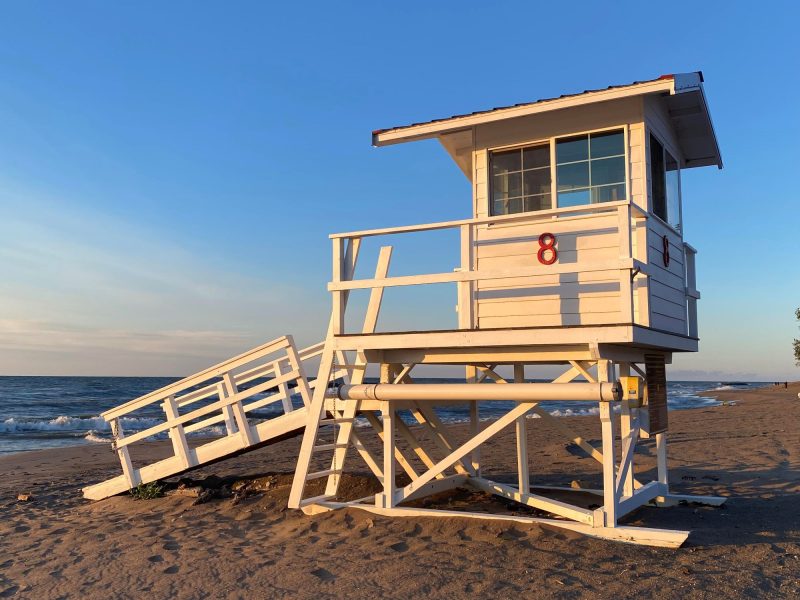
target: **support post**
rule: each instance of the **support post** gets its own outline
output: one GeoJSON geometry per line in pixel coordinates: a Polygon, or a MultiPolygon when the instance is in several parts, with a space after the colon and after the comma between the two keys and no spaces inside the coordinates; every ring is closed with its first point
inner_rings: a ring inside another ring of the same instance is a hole
{"type": "MultiPolygon", "coordinates": [[[[472,401],[469,403],[470,419],[470,433],[474,438],[480,431],[480,418],[478,401],[472,401]]],[[[480,475],[480,449],[479,447],[472,451],[470,458],[473,471],[478,478],[480,475]]],[[[466,368],[466,382],[472,384],[477,383],[477,371],[476,367],[468,365],[466,368]]]]}
{"type": "Polygon", "coordinates": [[[656,434],[657,467],[658,481],[664,485],[668,492],[668,475],[667,452],[667,436],[666,432],[656,434]]]}
{"type": "MultiPolygon", "coordinates": [[[[518,483],[518,488],[521,493],[528,494],[530,491],[530,483],[527,440],[527,416],[523,415],[516,420],[517,461],[518,483]]],[[[515,383],[524,383],[524,364],[514,364],[514,379],[515,383]]]]}
{"type": "MultiPolygon", "coordinates": [[[[630,452],[626,452],[626,439],[628,444],[635,444],[635,439],[632,425],[634,413],[639,408],[631,408],[629,403],[623,399],[621,405],[620,428],[621,445],[620,468],[623,468],[622,461],[629,459],[631,463],[625,472],[622,487],[623,492],[622,495],[626,497],[632,496],[634,491],[634,476],[633,463],[635,455],[635,448],[630,448],[630,452]]],[[[625,377],[630,376],[631,369],[629,363],[619,363],[619,377],[625,377]]]]}
{"type": "Polygon", "coordinates": [[[395,464],[395,433],[394,420],[395,418],[394,409],[390,402],[386,402],[382,408],[383,430],[383,458],[384,462],[383,471],[384,476],[383,481],[384,490],[380,497],[380,502],[379,506],[383,508],[393,508],[395,505],[395,481],[396,477],[395,464]]]}
{"type": "Polygon", "coordinates": [[[315,387],[298,458],[295,474],[292,484],[288,504],[289,508],[300,508],[314,446],[319,427],[319,421],[322,417],[328,384],[332,369],[334,353],[330,339],[327,339],[321,358],[315,387]]]}
{"type": "MultiPolygon", "coordinates": [[[[615,433],[615,425],[611,402],[600,402],[599,406],[602,435],[604,511],[606,527],[615,527],[617,519],[617,496],[614,447],[615,433]]],[[[597,370],[599,382],[609,382],[613,377],[612,372],[613,366],[609,360],[599,360],[597,370]]]]}

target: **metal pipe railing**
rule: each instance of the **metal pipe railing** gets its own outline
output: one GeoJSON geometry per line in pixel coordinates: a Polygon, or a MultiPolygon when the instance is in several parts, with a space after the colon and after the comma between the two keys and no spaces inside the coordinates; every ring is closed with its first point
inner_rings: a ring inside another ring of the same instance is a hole
{"type": "Polygon", "coordinates": [[[513,383],[504,385],[460,384],[378,384],[344,385],[329,392],[328,397],[346,400],[413,401],[465,401],[498,400],[522,402],[551,401],[582,401],[605,402],[621,400],[621,388],[618,382],[613,383],[513,383]]]}

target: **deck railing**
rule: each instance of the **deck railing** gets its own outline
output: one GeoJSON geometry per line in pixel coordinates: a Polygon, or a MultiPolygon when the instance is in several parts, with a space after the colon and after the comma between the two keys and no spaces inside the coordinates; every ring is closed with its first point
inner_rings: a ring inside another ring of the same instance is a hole
{"type": "MultiPolygon", "coordinates": [[[[479,218],[341,233],[331,235],[333,250],[333,275],[327,289],[332,293],[332,331],[335,336],[345,334],[345,314],[348,294],[351,290],[445,283],[458,283],[459,309],[459,329],[473,329],[475,325],[473,302],[476,281],[480,281],[582,272],[619,271],[621,314],[624,322],[633,322],[634,311],[633,280],[638,274],[647,275],[647,265],[634,254],[633,232],[637,229],[637,222],[648,218],[647,212],[628,200],[494,217],[479,218]],[[472,269],[476,227],[506,224],[543,224],[590,218],[617,214],[617,228],[619,235],[619,254],[617,258],[601,261],[551,265],[544,272],[540,266],[490,270],[472,269]],[[460,229],[460,265],[452,271],[367,279],[353,279],[361,241],[368,237],[394,235],[448,229],[460,229]]],[[[638,245],[645,249],[646,240],[638,245]]]]}

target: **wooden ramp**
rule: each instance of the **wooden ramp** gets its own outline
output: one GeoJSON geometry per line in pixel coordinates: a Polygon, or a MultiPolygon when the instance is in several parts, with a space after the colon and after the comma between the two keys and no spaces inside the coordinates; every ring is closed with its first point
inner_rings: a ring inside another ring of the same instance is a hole
{"type": "MultiPolygon", "coordinates": [[[[305,374],[308,361],[317,362],[323,351],[324,342],[298,351],[291,336],[284,336],[219,364],[103,413],[102,417],[110,423],[114,439],[113,446],[120,459],[122,474],[106,481],[83,488],[84,498],[97,500],[121,493],[139,485],[179,474],[301,433],[306,423],[312,391],[317,382],[309,382],[305,374]],[[168,435],[172,443],[173,456],[155,462],[139,465],[135,456],[135,444],[160,436],[168,435]],[[126,436],[122,428],[127,419],[145,418],[159,421],[145,429],[126,436]],[[302,398],[302,406],[293,406],[292,393],[302,398]]],[[[331,374],[335,377],[345,374],[337,371],[331,374]]]]}

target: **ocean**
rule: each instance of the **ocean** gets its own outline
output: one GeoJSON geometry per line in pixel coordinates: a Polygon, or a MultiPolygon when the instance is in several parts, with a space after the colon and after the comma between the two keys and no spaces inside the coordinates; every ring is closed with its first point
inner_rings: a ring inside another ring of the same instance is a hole
{"type": "MultiPolygon", "coordinates": [[[[0,454],[94,443],[108,443],[110,439],[110,426],[99,416],[101,412],[176,381],[179,378],[159,377],[26,377],[0,376],[0,454]]],[[[762,382],[674,381],[668,385],[668,405],[672,411],[719,404],[715,399],[696,395],[704,390],[745,389],[766,385],[762,382]]],[[[123,418],[122,427],[127,434],[145,429],[162,421],[163,413],[157,404],[137,414],[136,418],[123,418]]],[[[580,415],[597,414],[597,408],[583,405],[577,409],[575,403],[545,402],[539,405],[555,416],[566,417],[580,415]]],[[[483,419],[502,415],[513,403],[495,402],[482,404],[480,412],[483,419]]],[[[456,407],[441,411],[441,418],[447,422],[465,421],[469,416],[464,408],[456,407]]],[[[253,416],[267,418],[278,408],[270,407],[260,413],[253,416]]],[[[293,402],[300,405],[298,396],[293,402]]]]}

